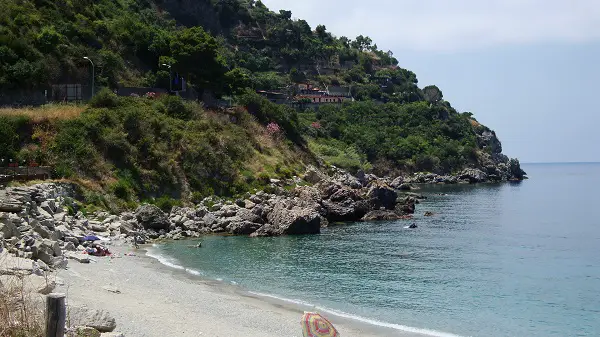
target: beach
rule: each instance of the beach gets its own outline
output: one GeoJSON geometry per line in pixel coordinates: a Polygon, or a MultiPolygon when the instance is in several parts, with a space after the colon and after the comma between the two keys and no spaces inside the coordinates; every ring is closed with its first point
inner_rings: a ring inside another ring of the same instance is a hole
{"type": "MultiPolygon", "coordinates": [[[[116,331],[128,336],[160,336],[302,336],[300,321],[303,311],[302,307],[252,295],[237,287],[201,279],[184,271],[164,266],[158,261],[145,255],[145,251],[122,245],[110,246],[116,257],[94,257],[95,262],[86,265],[71,260],[68,269],[59,271],[56,275],[63,280],[55,291],[66,293],[69,307],[85,305],[91,309],[105,310],[116,319],[117,326],[116,331]],[[104,289],[109,288],[117,293],[104,289]]],[[[422,335],[374,326],[331,315],[326,315],[344,337],[409,336],[417,337],[422,335]]]]}

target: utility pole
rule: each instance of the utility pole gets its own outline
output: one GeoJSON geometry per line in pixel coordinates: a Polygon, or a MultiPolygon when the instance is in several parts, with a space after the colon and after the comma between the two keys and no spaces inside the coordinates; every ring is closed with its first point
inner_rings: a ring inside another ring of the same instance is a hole
{"type": "Polygon", "coordinates": [[[95,91],[95,89],[94,91],[95,81],[95,68],[94,64],[90,58],[86,56],[86,57],[83,58],[87,60],[91,63],[92,67],[92,86],[91,96],[93,99],[95,91]]]}
{"type": "Polygon", "coordinates": [[[172,78],[171,65],[169,64],[163,63],[162,66],[164,66],[168,67],[169,71],[169,93],[172,93],[172,78]]]}

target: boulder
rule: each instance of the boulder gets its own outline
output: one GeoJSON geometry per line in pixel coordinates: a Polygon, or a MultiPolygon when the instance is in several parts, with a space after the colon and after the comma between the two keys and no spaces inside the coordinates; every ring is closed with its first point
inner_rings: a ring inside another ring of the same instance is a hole
{"type": "Polygon", "coordinates": [[[203,218],[203,222],[208,226],[212,226],[218,222],[218,221],[215,215],[211,213],[207,213],[203,218]]]}
{"type": "Polygon", "coordinates": [[[53,207],[54,203],[52,200],[52,207],[50,204],[50,201],[46,200],[47,201],[43,201],[39,206],[40,208],[50,215],[54,215],[54,212],[55,208],[53,207]]]}
{"type": "Polygon", "coordinates": [[[343,221],[353,221],[357,219],[357,214],[354,202],[346,202],[338,203],[331,201],[327,200],[322,202],[326,210],[326,217],[328,221],[336,222],[343,221]]]}
{"type": "Polygon", "coordinates": [[[39,234],[42,238],[46,239],[50,239],[51,234],[49,230],[44,226],[38,223],[39,224],[37,224],[33,226],[33,230],[39,234]]]}
{"type": "Polygon", "coordinates": [[[240,235],[247,235],[251,234],[261,227],[261,224],[248,221],[243,221],[239,222],[234,222],[230,223],[227,227],[227,229],[231,234],[240,235]]]}
{"type": "Polygon", "coordinates": [[[487,175],[487,174],[480,170],[479,169],[467,168],[462,171],[459,175],[459,179],[468,181],[471,183],[478,183],[487,181],[488,176],[487,175]]]}
{"type": "Polygon", "coordinates": [[[261,224],[264,224],[264,221],[261,216],[247,209],[239,209],[237,213],[236,217],[244,221],[261,224]]]}
{"type": "Polygon", "coordinates": [[[102,332],[112,332],[116,327],[116,320],[109,313],[103,310],[96,310],[85,307],[68,307],[68,314],[69,320],[72,326],[81,326],[90,327],[102,332]]]}
{"type": "Polygon", "coordinates": [[[38,239],[30,245],[26,242],[23,246],[30,246],[31,248],[32,256],[34,259],[38,259],[51,266],[53,262],[52,260],[54,253],[52,245],[50,240],[40,240],[38,239]]]}
{"type": "Polygon", "coordinates": [[[321,223],[324,221],[319,213],[312,209],[294,206],[292,202],[288,200],[277,203],[271,212],[267,215],[267,219],[273,228],[271,235],[289,235],[312,234],[316,234],[320,233],[321,223]]]}
{"type": "Polygon", "coordinates": [[[401,188],[404,183],[404,177],[400,176],[396,178],[390,183],[390,186],[396,189],[401,189],[401,188]]]}
{"type": "Polygon", "coordinates": [[[247,199],[245,200],[244,201],[244,205],[243,207],[247,209],[253,209],[256,205],[255,203],[248,199],[247,199]]]}
{"type": "Polygon", "coordinates": [[[400,216],[394,212],[389,210],[375,210],[366,214],[362,219],[364,221],[377,221],[392,220],[396,220],[401,219],[401,216],[400,216]]]}
{"type": "Polygon", "coordinates": [[[163,229],[168,230],[170,224],[167,216],[161,209],[154,205],[143,205],[138,207],[135,213],[136,218],[139,224],[140,224],[146,229],[150,229],[159,230],[163,229]]]}
{"type": "Polygon", "coordinates": [[[56,269],[66,269],[68,265],[68,259],[63,256],[56,256],[58,257],[53,257],[51,260],[51,265],[56,269]]]}
{"type": "Polygon", "coordinates": [[[395,211],[400,215],[414,214],[417,201],[414,197],[407,196],[403,201],[398,203],[395,207],[395,211]]]}
{"type": "Polygon", "coordinates": [[[26,289],[40,294],[47,295],[51,293],[56,287],[56,282],[51,278],[46,278],[43,274],[40,276],[32,274],[32,275],[26,277],[23,283],[26,289]]]}
{"type": "Polygon", "coordinates": [[[424,216],[429,217],[433,216],[434,214],[433,212],[427,211],[424,213],[424,216]]]}
{"type": "Polygon", "coordinates": [[[71,259],[76,261],[80,263],[84,263],[85,264],[90,263],[90,259],[88,255],[69,251],[67,252],[65,252],[65,256],[67,259],[71,259]]]}
{"type": "Polygon", "coordinates": [[[91,327],[87,327],[77,326],[79,327],[70,328],[65,336],[70,337],[102,337],[101,332],[91,327]]]}
{"type": "Polygon", "coordinates": [[[373,184],[369,189],[367,193],[367,198],[369,198],[373,208],[378,209],[381,207],[390,210],[394,209],[398,195],[396,191],[390,187],[386,185],[382,184],[373,184]]]}
{"type": "Polygon", "coordinates": [[[19,232],[18,227],[13,224],[13,222],[8,219],[0,219],[0,234],[2,234],[5,239],[11,238],[11,237],[20,235],[20,230],[19,232]]]}
{"type": "Polygon", "coordinates": [[[316,184],[322,181],[327,179],[327,176],[315,167],[309,167],[306,172],[303,179],[312,184],[316,184]]]}

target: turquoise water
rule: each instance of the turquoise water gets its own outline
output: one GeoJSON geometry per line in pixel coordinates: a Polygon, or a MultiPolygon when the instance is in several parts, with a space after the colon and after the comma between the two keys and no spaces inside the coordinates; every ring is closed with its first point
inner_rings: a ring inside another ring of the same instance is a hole
{"type": "Polygon", "coordinates": [[[474,186],[436,186],[421,190],[430,198],[416,208],[419,215],[428,210],[437,213],[433,218],[417,217],[418,230],[403,229],[409,222],[360,223],[328,228],[321,235],[311,236],[249,239],[245,237],[205,237],[201,249],[189,248],[190,242],[181,242],[155,247],[153,254],[165,255],[172,264],[183,266],[204,277],[239,284],[243,289],[314,304],[340,312],[397,325],[431,330],[432,335],[456,334],[463,336],[600,336],[600,164],[537,164],[523,166],[532,179],[520,183],[474,186]]]}

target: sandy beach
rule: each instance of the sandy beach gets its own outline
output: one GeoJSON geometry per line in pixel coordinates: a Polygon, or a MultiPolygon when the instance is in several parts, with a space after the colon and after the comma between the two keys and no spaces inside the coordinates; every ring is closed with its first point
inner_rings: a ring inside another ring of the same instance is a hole
{"type": "MultiPolygon", "coordinates": [[[[126,337],[190,336],[302,336],[300,321],[304,308],[292,304],[254,296],[236,287],[208,281],[163,265],[156,260],[145,255],[145,250],[116,245],[111,247],[117,257],[94,257],[95,262],[86,265],[70,260],[68,269],[57,274],[64,282],[54,291],[66,293],[68,305],[86,305],[92,309],[106,310],[116,319],[117,327],[114,332],[122,332],[126,337]],[[106,287],[118,289],[118,293],[107,291],[106,287]]],[[[331,315],[327,315],[343,337],[408,336],[424,336],[394,329],[384,328],[331,315]]]]}

